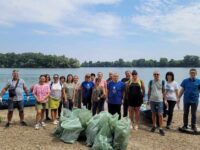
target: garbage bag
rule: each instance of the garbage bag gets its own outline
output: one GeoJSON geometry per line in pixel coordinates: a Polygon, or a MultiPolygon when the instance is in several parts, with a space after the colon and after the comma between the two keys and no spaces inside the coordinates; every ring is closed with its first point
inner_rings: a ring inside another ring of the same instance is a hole
{"type": "Polygon", "coordinates": [[[115,129],[114,137],[113,148],[116,150],[126,150],[128,143],[128,141],[130,133],[130,120],[126,117],[127,118],[123,118],[117,122],[115,129]]]}
{"type": "Polygon", "coordinates": [[[109,141],[111,140],[106,136],[100,135],[99,135],[95,138],[95,142],[92,148],[92,150],[113,150],[113,149],[109,141]]]}
{"type": "Polygon", "coordinates": [[[89,110],[85,109],[75,109],[72,111],[75,116],[79,118],[80,121],[83,128],[86,129],[87,127],[87,122],[92,118],[92,114],[89,110]]]}

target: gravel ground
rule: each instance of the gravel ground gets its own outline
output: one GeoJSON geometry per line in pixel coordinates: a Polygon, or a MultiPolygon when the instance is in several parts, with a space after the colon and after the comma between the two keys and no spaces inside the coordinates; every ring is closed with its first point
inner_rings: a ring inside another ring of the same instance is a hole
{"type": "MultiPolygon", "coordinates": [[[[89,149],[86,147],[84,142],[77,142],[74,144],[66,144],[52,136],[52,133],[55,127],[51,122],[47,123],[47,127],[36,131],[34,128],[35,120],[35,111],[34,107],[30,108],[25,108],[25,119],[28,124],[27,128],[19,125],[19,121],[17,109],[15,112],[11,127],[7,129],[4,128],[6,117],[7,110],[0,110],[0,115],[4,118],[0,125],[0,149],[3,150],[85,150],[89,149]]],[[[143,124],[140,125],[140,129],[137,131],[131,131],[131,135],[129,141],[128,150],[183,150],[187,149],[194,150],[200,150],[200,135],[192,135],[180,133],[177,128],[182,125],[182,111],[175,111],[174,118],[173,129],[169,130],[166,130],[166,137],[161,137],[158,132],[152,133],[149,132],[150,126],[143,124]]],[[[200,112],[198,112],[198,124],[200,127],[200,112]]]]}

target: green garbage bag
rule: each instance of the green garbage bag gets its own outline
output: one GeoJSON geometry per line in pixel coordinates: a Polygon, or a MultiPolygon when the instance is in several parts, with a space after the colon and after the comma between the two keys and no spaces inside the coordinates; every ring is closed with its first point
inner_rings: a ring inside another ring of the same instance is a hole
{"type": "Polygon", "coordinates": [[[92,114],[89,110],[85,109],[75,109],[72,111],[75,116],[79,118],[80,121],[83,128],[86,129],[87,127],[87,122],[92,118],[92,114]]]}
{"type": "Polygon", "coordinates": [[[126,150],[128,143],[128,141],[130,133],[130,120],[126,117],[127,118],[123,118],[116,123],[115,131],[114,135],[113,148],[116,150],[126,150]]]}
{"type": "Polygon", "coordinates": [[[110,141],[110,138],[109,140],[107,136],[99,135],[95,138],[95,142],[92,148],[92,150],[113,150],[113,149],[109,141],[110,141]]]}
{"type": "Polygon", "coordinates": [[[86,136],[87,140],[86,139],[87,146],[92,146],[94,142],[95,138],[99,131],[100,130],[99,127],[98,122],[99,124],[100,116],[98,115],[96,115],[92,117],[88,123],[88,124],[85,134],[86,132],[86,136]]]}

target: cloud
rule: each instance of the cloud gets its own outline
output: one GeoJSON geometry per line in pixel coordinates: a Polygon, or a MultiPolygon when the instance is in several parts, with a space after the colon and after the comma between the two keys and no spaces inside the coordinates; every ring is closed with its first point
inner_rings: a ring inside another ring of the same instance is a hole
{"type": "Polygon", "coordinates": [[[200,2],[191,3],[186,5],[178,5],[176,0],[149,0],[141,6],[136,8],[139,12],[139,15],[134,15],[132,19],[132,22],[137,25],[149,31],[159,33],[168,33],[172,35],[173,39],[170,40],[175,41],[185,41],[196,44],[199,44],[200,34],[200,2]]]}
{"type": "Polygon", "coordinates": [[[115,35],[120,27],[121,23],[121,18],[111,13],[97,12],[88,11],[85,7],[94,7],[97,5],[111,5],[118,4],[121,0],[17,0],[19,1],[13,0],[0,0],[0,25],[5,26],[14,26],[19,23],[32,23],[42,25],[46,25],[52,29],[47,31],[40,29],[33,29],[34,33],[46,33],[50,32],[50,34],[78,34],[86,32],[91,33],[97,34],[105,36],[110,36],[115,35]]]}

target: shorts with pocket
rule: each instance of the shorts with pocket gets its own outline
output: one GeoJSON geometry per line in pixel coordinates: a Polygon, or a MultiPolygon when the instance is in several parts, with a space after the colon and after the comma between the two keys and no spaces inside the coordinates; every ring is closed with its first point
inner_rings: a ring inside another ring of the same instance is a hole
{"type": "Polygon", "coordinates": [[[23,111],[24,109],[24,101],[23,100],[19,101],[14,101],[9,99],[8,102],[8,111],[12,111],[15,109],[13,108],[18,108],[19,111],[23,111]]]}
{"type": "Polygon", "coordinates": [[[36,110],[39,110],[48,109],[48,102],[46,103],[42,103],[36,102],[35,106],[36,110]]]}
{"type": "Polygon", "coordinates": [[[155,113],[163,114],[163,102],[156,102],[152,101],[150,102],[151,110],[154,114],[155,113]]]}

